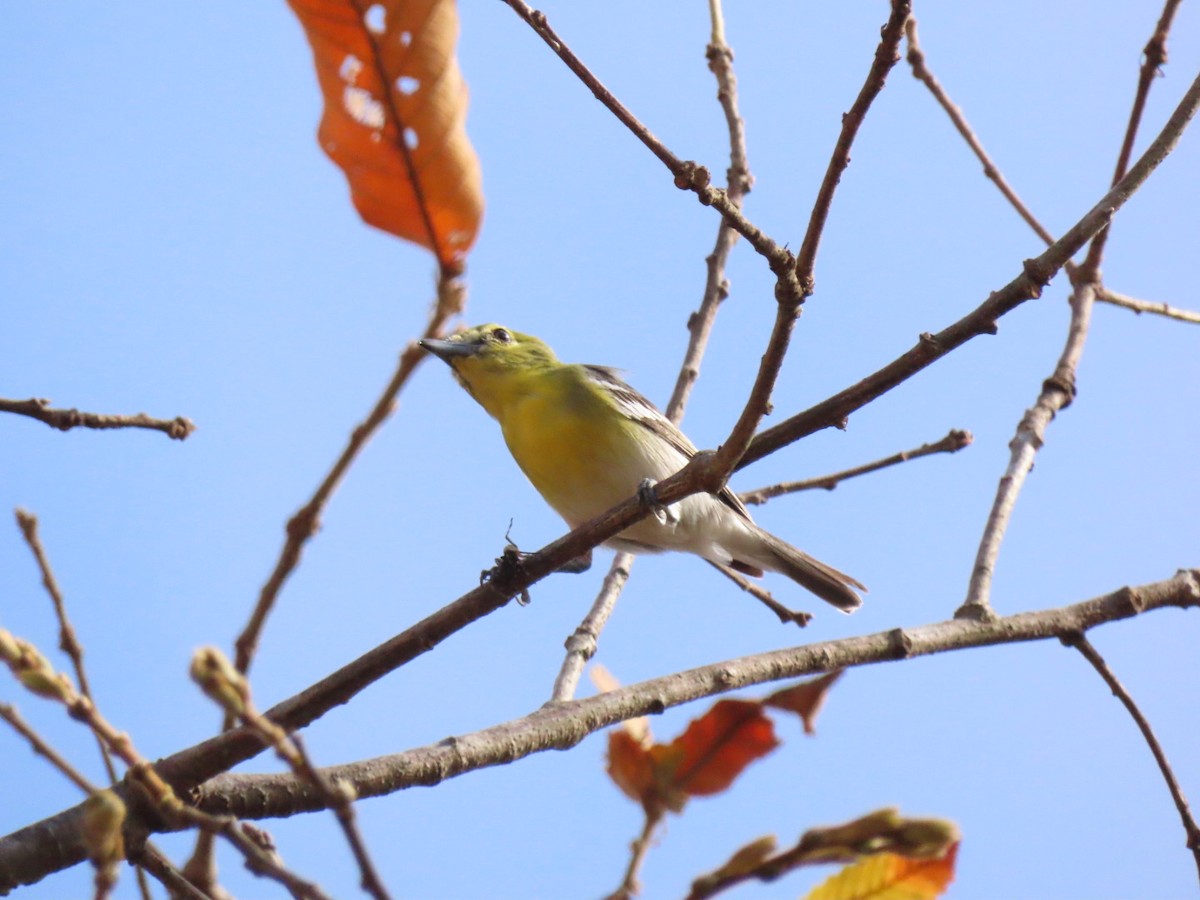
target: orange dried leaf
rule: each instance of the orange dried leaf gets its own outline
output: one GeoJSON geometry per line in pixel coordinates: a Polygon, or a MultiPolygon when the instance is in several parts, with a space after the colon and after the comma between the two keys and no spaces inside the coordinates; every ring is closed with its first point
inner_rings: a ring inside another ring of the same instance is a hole
{"type": "Polygon", "coordinates": [[[762,701],[765,705],[790,711],[800,715],[806,735],[815,735],[815,720],[823,706],[829,690],[842,674],[842,670],[838,670],[819,677],[773,693],[762,701]]]}
{"type": "Polygon", "coordinates": [[[677,760],[670,773],[672,786],[690,796],[711,795],[725,790],[749,763],[765,755],[778,746],[772,722],[763,712],[759,702],[735,700],[721,700],[704,715],[690,723],[686,731],[669,746],[677,755],[677,760]]]}
{"type": "Polygon", "coordinates": [[[656,795],[656,779],[653,760],[647,747],[625,729],[614,729],[609,732],[607,772],[617,786],[629,797],[645,806],[653,802],[656,795]]]}
{"type": "Polygon", "coordinates": [[[454,56],[459,20],[452,0],[288,0],[309,37],[325,108],[317,135],[321,147],[346,174],[355,207],[367,223],[432,250],[444,269],[458,271],[477,234],[483,207],[480,166],[465,131],[467,91],[454,56]]]}
{"type": "Polygon", "coordinates": [[[809,893],[805,900],[932,900],[942,895],[953,878],[957,849],[956,844],[940,859],[913,859],[888,853],[869,856],[841,870],[809,893]]]}

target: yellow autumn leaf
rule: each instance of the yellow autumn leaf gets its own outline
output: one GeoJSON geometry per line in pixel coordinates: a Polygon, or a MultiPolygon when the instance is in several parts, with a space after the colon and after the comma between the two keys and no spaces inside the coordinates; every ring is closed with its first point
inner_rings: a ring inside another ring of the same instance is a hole
{"type": "Polygon", "coordinates": [[[846,867],[828,879],[808,894],[806,900],[900,900],[932,900],[941,896],[953,878],[958,845],[954,844],[941,859],[913,859],[889,853],[884,853],[868,856],[846,867]]]}

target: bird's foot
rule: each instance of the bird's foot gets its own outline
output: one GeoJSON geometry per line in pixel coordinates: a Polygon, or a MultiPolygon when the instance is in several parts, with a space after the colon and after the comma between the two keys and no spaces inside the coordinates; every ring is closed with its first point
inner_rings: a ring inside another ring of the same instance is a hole
{"type": "MultiPolygon", "coordinates": [[[[495,559],[495,565],[490,569],[482,570],[480,574],[480,584],[498,581],[502,583],[516,576],[523,564],[525,558],[531,555],[519,549],[515,544],[510,541],[506,544],[501,556],[495,559]]],[[[521,589],[517,597],[519,605],[525,606],[531,604],[531,598],[528,589],[521,589]]]]}
{"type": "Polygon", "coordinates": [[[637,492],[638,499],[641,504],[651,509],[653,516],[661,525],[674,526],[680,522],[679,517],[673,508],[660,504],[655,487],[656,481],[645,477],[639,485],[637,492]]]}

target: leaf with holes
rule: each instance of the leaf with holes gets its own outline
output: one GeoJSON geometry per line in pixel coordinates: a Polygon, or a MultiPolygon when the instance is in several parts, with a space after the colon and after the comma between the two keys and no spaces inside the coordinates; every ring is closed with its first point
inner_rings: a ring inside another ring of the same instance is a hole
{"type": "Polygon", "coordinates": [[[445,272],[459,272],[478,232],[483,206],[480,166],[465,131],[467,91],[454,56],[459,24],[453,0],[288,0],[309,38],[325,106],[318,132],[319,145],[346,174],[355,207],[367,223],[432,250],[445,272]]]}

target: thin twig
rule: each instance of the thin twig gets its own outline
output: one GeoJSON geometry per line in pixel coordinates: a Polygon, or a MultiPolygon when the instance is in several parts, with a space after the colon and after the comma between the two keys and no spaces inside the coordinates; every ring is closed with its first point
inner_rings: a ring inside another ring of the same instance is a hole
{"type": "Polygon", "coordinates": [[[26,739],[34,752],[48,760],[50,764],[85,793],[92,794],[102,789],[93,783],[75,768],[32,728],[28,725],[15,707],[5,703],[0,703],[0,718],[4,719],[16,732],[26,739]]]}
{"type": "Polygon", "coordinates": [[[906,23],[906,36],[908,47],[906,58],[911,67],[913,76],[924,83],[948,115],[956,128],[983,165],[985,176],[994,182],[997,187],[1022,218],[1048,245],[1054,243],[1054,238],[1040,223],[1012,188],[987,153],[962,114],[961,108],[954,104],[927,66],[925,57],[918,40],[917,20],[914,16],[906,23]]]}
{"type": "Polygon", "coordinates": [[[1200,312],[1182,309],[1171,306],[1164,302],[1147,301],[1121,294],[1106,288],[1102,288],[1098,291],[1096,299],[1102,302],[1132,310],[1137,314],[1150,313],[1181,321],[1200,324],[1200,312]]]}
{"type": "Polygon", "coordinates": [[[352,786],[330,780],[314,765],[300,736],[293,734],[288,737],[295,749],[297,761],[294,771],[319,789],[327,799],[332,808],[358,866],[360,874],[360,884],[364,891],[377,900],[389,900],[390,896],[371,858],[357,823],[353,803],[355,797],[352,786]]]}
{"type": "Polygon", "coordinates": [[[814,274],[817,252],[834,195],[842,175],[849,164],[852,144],[875,98],[881,93],[888,75],[900,57],[898,50],[911,9],[910,0],[892,0],[889,19],[881,31],[881,37],[866,79],[849,111],[843,116],[841,129],[811,212],[804,238],[796,260],[796,273],[801,283],[804,297],[810,296],[814,290],[814,274]]]}
{"type": "Polygon", "coordinates": [[[653,843],[654,833],[665,816],[665,810],[658,808],[646,810],[643,826],[640,834],[631,844],[629,861],[620,886],[605,900],[630,900],[640,893],[640,885],[638,876],[647,854],[653,843]]]}
{"type": "Polygon", "coordinates": [[[984,619],[995,615],[990,605],[990,589],[996,563],[1006,531],[1027,476],[1032,470],[1036,454],[1044,443],[1048,426],[1058,413],[1070,405],[1076,393],[1076,371],[1086,342],[1094,299],[1094,285],[1086,284],[1074,288],[1070,299],[1071,315],[1067,339],[1053,373],[1044,383],[1035,404],[1022,417],[1010,445],[1010,460],[1000,482],[979,543],[966,598],[955,614],[956,618],[984,619]]]}
{"type": "Polygon", "coordinates": [[[775,600],[772,594],[764,588],[754,583],[733,569],[718,563],[708,561],[711,566],[724,575],[740,588],[765,605],[778,617],[783,624],[794,624],[804,628],[813,618],[812,614],[805,611],[792,610],[775,600]]]}
{"type": "MultiPolygon", "coordinates": [[[[327,900],[320,888],[294,874],[273,859],[241,829],[241,823],[229,816],[213,816],[184,803],[177,792],[162,778],[153,765],[138,752],[129,735],[119,731],[105,719],[91,699],[80,693],[65,673],[57,672],[32,644],[0,629],[0,657],[20,683],[31,692],[61,705],[70,717],[86,725],[128,768],[125,780],[128,789],[140,790],[167,827],[189,826],[214,831],[227,838],[243,855],[251,871],[272,878],[287,888],[297,900],[327,900]]],[[[0,874],[6,870],[0,864],[0,874]]]]}
{"type": "Polygon", "coordinates": [[[549,24],[544,13],[533,9],[521,0],[503,0],[532,29],[614,116],[665,165],[672,175],[677,188],[694,192],[702,205],[711,206],[761,255],[765,257],[778,277],[795,263],[792,256],[747,219],[724,191],[711,185],[708,169],[694,162],[679,159],[626,108],[568,47],[549,24]]]}
{"type": "Polygon", "coordinates": [[[1030,299],[1040,296],[1041,290],[1072,256],[1110,221],[1172,150],[1200,106],[1200,77],[1195,78],[1158,135],[1124,177],[1040,256],[1025,261],[1022,274],[988,297],[980,306],[938,333],[922,333],[916,346],[850,387],[758,434],[737,466],[738,470],[809,434],[825,428],[843,425],[849,415],[977,336],[997,333],[997,320],[1030,299]]]}
{"type": "Polygon", "coordinates": [[[191,676],[210,698],[219,703],[228,715],[240,721],[274,749],[278,757],[285,762],[296,776],[310,784],[317,792],[326,807],[333,810],[358,865],[363,889],[377,900],[389,900],[389,895],[378,874],[357,826],[353,805],[356,795],[350,786],[330,779],[314,765],[299,735],[291,733],[263,716],[253,703],[249,681],[243,673],[237,671],[221,651],[214,647],[204,647],[194,653],[191,668],[191,676]]]}
{"type": "Polygon", "coordinates": [[[145,870],[166,887],[172,900],[212,900],[211,896],[196,886],[178,870],[168,858],[154,845],[147,841],[139,850],[130,852],[130,860],[137,863],[139,870],[145,870]]]}
{"type": "MultiPolygon", "coordinates": [[[[1118,183],[1128,170],[1129,164],[1150,88],[1161,67],[1167,60],[1167,36],[1181,0],[1165,0],[1162,12],[1153,32],[1144,49],[1144,57],[1122,145],[1114,168],[1113,183],[1118,183]]],[[[1100,232],[1093,241],[1083,264],[1084,271],[1091,273],[1099,271],[1105,245],[1112,227],[1100,232]]]]}
{"type": "MultiPolygon", "coordinates": [[[[721,218],[713,250],[706,259],[706,280],[701,302],[697,310],[688,320],[689,342],[672,395],[665,409],[666,416],[676,424],[680,424],[692,388],[699,376],[700,366],[720,304],[728,297],[729,285],[725,275],[725,266],[739,235],[727,219],[721,218]]],[[[726,120],[729,136],[730,160],[725,191],[731,205],[740,211],[753,182],[748,164],[744,125],[738,107],[737,83],[733,68],[733,51],[725,42],[720,0],[710,0],[710,15],[712,22],[712,36],[706,51],[709,67],[717,80],[718,90],[717,96],[726,120]]]]}
{"type": "Polygon", "coordinates": [[[1115,697],[1124,705],[1136,724],[1153,755],[1179,813],[1186,836],[1186,846],[1191,850],[1200,874],[1200,828],[1191,813],[1188,803],[1169,762],[1148,721],[1127,691],[1115,676],[1103,658],[1081,632],[1063,637],[1063,643],[1078,650],[1104,680],[1115,697]]]}
{"type": "Polygon", "coordinates": [[[974,439],[969,431],[954,429],[941,439],[933,443],[927,443],[911,450],[900,452],[879,460],[848,469],[815,478],[780,483],[740,493],[740,499],[748,505],[761,505],[776,497],[807,490],[820,489],[832,491],[843,481],[926,456],[941,453],[955,453],[970,445],[974,439]]]}
{"type": "MultiPolygon", "coordinates": [[[[1019,197],[982,146],[981,142],[967,122],[960,107],[955,105],[928,67],[925,56],[918,42],[916,18],[910,18],[905,30],[909,46],[907,57],[916,78],[925,84],[983,165],[985,176],[991,179],[1021,217],[1048,246],[1055,240],[1019,197]]],[[[1153,37],[1145,49],[1145,58],[1139,78],[1138,96],[1144,106],[1143,90],[1147,90],[1154,74],[1167,59],[1166,46],[1167,30],[1179,0],[1168,0],[1153,37]]],[[[1150,313],[1190,323],[1200,323],[1200,313],[1173,307],[1164,302],[1146,301],[1124,295],[1102,286],[1097,289],[1095,300],[1129,309],[1139,313],[1150,313]]],[[[1076,266],[1069,262],[1064,265],[1070,277],[1075,278],[1076,266]]],[[[1126,140],[1123,149],[1132,148],[1132,141],[1126,140]]]]}
{"type": "MultiPolygon", "coordinates": [[[[297,565],[304,545],[317,531],[324,507],[361,450],[395,408],[396,398],[412,373],[428,354],[421,350],[416,341],[411,341],[401,355],[397,369],[365,420],[354,429],[344,449],[311,498],[287,523],[285,544],[271,574],[261,590],[258,601],[248,623],[236,640],[236,667],[243,673],[248,672],[267,616],[285,582],[297,565]]],[[[422,338],[439,337],[448,319],[461,312],[465,299],[465,285],[459,279],[440,283],[438,300],[430,315],[422,338]]]]}
{"type": "Polygon", "coordinates": [[[849,112],[843,117],[842,126],[811,213],[800,251],[789,269],[781,271],[772,263],[772,270],[776,275],[777,314],[770,337],[744,409],[725,440],[713,455],[708,472],[709,490],[720,489],[741,462],[763,418],[770,408],[770,398],[790,342],[790,337],[802,305],[815,288],[814,269],[821,236],[840,176],[848,164],[851,146],[874,100],[882,90],[888,73],[899,58],[897,50],[911,6],[910,0],[892,0],[889,18],[881,31],[881,37],[865,80],[849,112]]]}
{"type": "MultiPolygon", "coordinates": [[[[1035,457],[1045,441],[1046,430],[1057,413],[1069,406],[1075,397],[1078,366],[1087,340],[1105,242],[1111,227],[1105,227],[1093,238],[1084,262],[1072,275],[1071,316],[1065,345],[1052,375],[1046,379],[1035,405],[1022,417],[1010,447],[1010,461],[1002,477],[980,541],[965,601],[955,613],[956,617],[985,618],[995,615],[990,604],[991,581],[1004,537],[1026,477],[1033,467],[1035,457]]],[[[1165,58],[1165,41],[1177,0],[1168,0],[1146,50],[1147,62],[1142,67],[1137,90],[1113,178],[1114,187],[1125,177],[1144,109],[1149,87],[1159,62],[1165,58]]]]}
{"type": "Polygon", "coordinates": [[[100,430],[128,428],[138,428],[161,431],[173,439],[184,440],[195,430],[195,425],[188,419],[182,416],[169,420],[157,419],[142,413],[131,415],[115,415],[84,412],[77,409],[55,409],[50,407],[50,400],[43,398],[33,398],[26,400],[16,400],[0,398],[0,412],[8,412],[33,418],[61,431],[67,431],[77,427],[100,430]]]}
{"type": "MultiPolygon", "coordinates": [[[[706,259],[706,282],[699,309],[688,319],[689,341],[673,392],[664,413],[670,421],[680,425],[692,389],[699,376],[700,367],[719,306],[728,295],[725,265],[739,235],[726,218],[719,222],[714,249],[706,259]]],[[[733,51],[725,42],[721,0],[709,0],[712,35],[706,51],[709,67],[717,80],[719,100],[729,132],[730,160],[726,193],[730,203],[739,210],[752,184],[747,158],[744,124],[738,109],[736,78],[732,68],[733,51]]],[[[586,662],[595,654],[599,637],[629,576],[634,557],[620,551],[615,557],[598,595],[586,617],[566,643],[567,653],[553,687],[551,700],[562,701],[573,697],[586,662]]]]}
{"type": "Polygon", "coordinates": [[[567,653],[553,686],[551,700],[560,702],[572,699],[586,663],[593,657],[597,649],[599,636],[608,620],[624,585],[628,579],[635,556],[623,551],[617,551],[595,601],[586,616],[565,643],[567,653]]]}
{"type": "MultiPolygon", "coordinates": [[[[79,683],[81,693],[94,700],[83,662],[84,650],[68,617],[64,599],[40,539],[37,516],[22,509],[16,509],[15,516],[24,538],[34,556],[42,576],[42,582],[52,602],[60,626],[59,647],[69,658],[79,683]]],[[[97,735],[96,740],[110,783],[116,783],[118,775],[107,747],[97,735]]]]}

